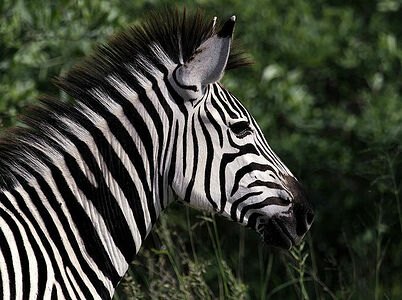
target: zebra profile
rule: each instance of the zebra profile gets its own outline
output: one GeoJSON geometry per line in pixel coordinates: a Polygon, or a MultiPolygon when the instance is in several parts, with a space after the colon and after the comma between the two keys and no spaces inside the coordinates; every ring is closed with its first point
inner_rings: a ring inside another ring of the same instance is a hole
{"type": "Polygon", "coordinates": [[[311,225],[314,215],[298,181],[270,148],[256,122],[236,97],[218,83],[225,71],[248,63],[239,51],[231,48],[235,17],[222,24],[197,12],[188,14],[174,10],[154,14],[141,25],[132,27],[97,49],[96,54],[55,82],[76,101],[72,105],[46,97],[24,117],[25,128],[11,130],[0,142],[0,295],[5,299],[109,299],[162,210],[177,196],[195,208],[212,211],[256,230],[267,244],[287,249],[301,240],[311,225]]]}

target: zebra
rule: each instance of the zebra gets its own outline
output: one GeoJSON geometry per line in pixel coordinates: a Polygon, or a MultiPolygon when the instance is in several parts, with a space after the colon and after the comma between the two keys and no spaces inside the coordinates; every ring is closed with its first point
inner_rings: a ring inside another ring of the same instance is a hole
{"type": "Polygon", "coordinates": [[[12,129],[0,140],[0,295],[5,299],[111,299],[115,289],[162,210],[177,198],[197,209],[214,212],[257,231],[267,245],[287,249],[301,241],[313,222],[314,213],[299,182],[271,149],[254,119],[238,99],[219,82],[225,71],[248,64],[241,51],[231,45],[236,17],[232,17],[223,24],[215,18],[211,19],[199,11],[190,13],[173,9],[154,13],[140,25],[133,26],[111,39],[107,44],[98,47],[95,53],[65,75],[55,80],[55,84],[75,100],[68,103],[46,96],[23,117],[24,127],[12,129]]]}

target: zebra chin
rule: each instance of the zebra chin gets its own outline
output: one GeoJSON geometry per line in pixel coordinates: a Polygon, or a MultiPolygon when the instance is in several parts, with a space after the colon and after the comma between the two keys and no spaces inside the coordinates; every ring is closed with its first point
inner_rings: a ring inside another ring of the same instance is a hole
{"type": "Polygon", "coordinates": [[[266,217],[260,216],[256,230],[261,236],[266,245],[283,249],[289,249],[294,245],[299,244],[311,226],[314,220],[314,213],[310,206],[295,204],[293,207],[293,213],[287,216],[281,215],[275,215],[267,219],[266,217]]]}
{"type": "Polygon", "coordinates": [[[260,224],[257,230],[261,236],[264,243],[268,246],[275,247],[283,249],[290,249],[294,245],[299,243],[302,238],[296,234],[296,229],[291,219],[292,218],[276,217],[272,217],[264,224],[260,224]]]}

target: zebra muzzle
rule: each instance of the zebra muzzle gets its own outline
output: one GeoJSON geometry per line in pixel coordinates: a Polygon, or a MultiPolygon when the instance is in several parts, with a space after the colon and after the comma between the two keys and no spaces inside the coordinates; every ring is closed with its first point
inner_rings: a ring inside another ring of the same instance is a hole
{"type": "Polygon", "coordinates": [[[289,225],[281,219],[273,217],[265,224],[263,226],[260,231],[264,242],[266,245],[283,249],[290,249],[296,242],[294,234],[290,233],[295,230],[289,230],[289,225]]]}
{"type": "Polygon", "coordinates": [[[293,213],[292,217],[276,216],[272,217],[264,224],[259,227],[258,230],[262,236],[264,243],[270,246],[277,247],[283,249],[290,249],[294,245],[300,242],[311,226],[314,220],[314,213],[310,206],[307,205],[295,204],[293,208],[293,213]]]}

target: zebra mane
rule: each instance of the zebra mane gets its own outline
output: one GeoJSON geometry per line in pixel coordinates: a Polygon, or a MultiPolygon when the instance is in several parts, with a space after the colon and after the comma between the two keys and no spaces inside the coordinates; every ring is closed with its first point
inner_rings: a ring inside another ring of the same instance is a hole
{"type": "MultiPolygon", "coordinates": [[[[119,74],[121,70],[129,65],[139,74],[148,72],[143,62],[148,61],[157,67],[161,64],[160,59],[155,52],[155,44],[172,62],[178,63],[189,60],[201,43],[220,30],[223,23],[218,21],[213,27],[216,18],[208,17],[200,9],[189,13],[185,9],[181,12],[177,9],[167,9],[159,12],[152,12],[142,23],[130,27],[114,36],[106,43],[97,47],[92,55],[86,58],[64,76],[55,79],[54,83],[72,97],[79,103],[86,103],[85,96],[89,89],[105,84],[107,75],[119,74]]],[[[0,139],[0,189],[12,188],[18,180],[18,176],[29,173],[29,169],[40,170],[44,163],[52,157],[57,157],[61,146],[52,139],[60,127],[60,117],[69,119],[73,121],[80,117],[78,105],[64,102],[47,96],[39,97],[40,105],[33,105],[20,117],[24,126],[5,130],[0,139]],[[45,151],[37,150],[44,145],[50,146],[48,155],[44,155],[45,151]]],[[[231,69],[251,64],[234,42],[226,68],[231,69]]]]}
{"type": "MultiPolygon", "coordinates": [[[[102,81],[106,75],[113,73],[119,73],[119,69],[129,65],[135,68],[138,73],[147,73],[147,69],[143,66],[143,61],[151,62],[155,67],[161,65],[159,53],[155,51],[155,45],[173,62],[177,64],[187,61],[194,55],[197,49],[203,42],[221,29],[224,22],[208,16],[200,9],[189,12],[185,9],[181,12],[177,8],[151,12],[139,25],[134,25],[113,36],[108,42],[97,47],[94,53],[84,60],[65,75],[54,80],[55,84],[73,97],[76,89],[81,90],[86,84],[93,86],[94,82],[102,81]]],[[[238,42],[233,41],[226,69],[227,70],[252,64],[240,49],[238,42]]]]}

